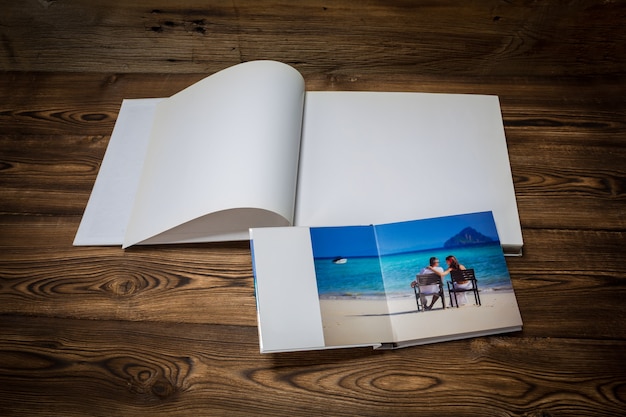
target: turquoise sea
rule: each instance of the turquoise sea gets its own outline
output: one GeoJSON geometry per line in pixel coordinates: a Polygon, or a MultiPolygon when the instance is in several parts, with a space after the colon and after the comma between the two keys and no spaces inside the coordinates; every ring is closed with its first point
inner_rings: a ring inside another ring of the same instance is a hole
{"type": "Polygon", "coordinates": [[[345,297],[366,298],[382,297],[386,292],[389,297],[399,297],[413,295],[413,290],[410,285],[422,268],[428,265],[430,256],[435,256],[440,259],[442,268],[446,269],[445,256],[454,255],[465,267],[474,269],[481,291],[505,290],[512,288],[508,271],[499,243],[494,243],[463,248],[447,249],[434,249],[416,252],[403,253],[378,257],[360,257],[348,258],[346,263],[342,264],[333,263],[331,258],[315,258],[315,268],[319,295],[323,298],[345,297]]]}

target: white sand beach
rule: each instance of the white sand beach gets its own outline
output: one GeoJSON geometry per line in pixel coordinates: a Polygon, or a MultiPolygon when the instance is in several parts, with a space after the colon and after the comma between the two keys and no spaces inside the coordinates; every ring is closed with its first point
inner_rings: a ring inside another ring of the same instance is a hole
{"type": "Polygon", "coordinates": [[[418,312],[415,297],[411,295],[406,297],[391,298],[388,303],[385,299],[364,299],[344,298],[320,300],[325,342],[327,346],[337,346],[357,344],[401,342],[419,340],[423,343],[467,337],[488,333],[502,331],[522,324],[515,296],[512,290],[481,291],[480,295],[482,306],[473,305],[473,295],[468,293],[469,304],[459,307],[450,307],[449,299],[446,295],[446,309],[442,310],[440,302],[436,302],[434,310],[418,312]]]}

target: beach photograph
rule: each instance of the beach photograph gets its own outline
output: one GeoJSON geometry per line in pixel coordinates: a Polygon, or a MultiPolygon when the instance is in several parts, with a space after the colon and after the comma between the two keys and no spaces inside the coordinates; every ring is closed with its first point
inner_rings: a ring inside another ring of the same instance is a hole
{"type": "Polygon", "coordinates": [[[522,323],[492,214],[487,212],[370,226],[330,227],[310,228],[311,239],[325,342],[326,346],[341,346],[359,344],[391,343],[401,345],[405,343],[418,344],[514,330],[520,327],[522,323]],[[455,270],[474,270],[478,295],[471,291],[452,293],[452,300],[448,291],[472,284],[451,284],[451,276],[455,270]],[[416,295],[416,276],[434,273],[442,287],[443,297],[433,294],[438,286],[419,286],[423,296],[416,295]]]}

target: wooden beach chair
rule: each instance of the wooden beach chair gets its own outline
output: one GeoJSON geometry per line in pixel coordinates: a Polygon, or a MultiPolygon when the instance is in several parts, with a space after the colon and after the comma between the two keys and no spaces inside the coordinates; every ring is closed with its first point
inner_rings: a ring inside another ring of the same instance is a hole
{"type": "Polygon", "coordinates": [[[418,311],[424,311],[425,309],[421,302],[421,296],[429,296],[438,295],[442,305],[442,309],[445,309],[445,301],[443,285],[441,277],[434,273],[432,274],[420,274],[416,275],[416,279],[413,286],[417,303],[418,311]],[[430,291],[425,287],[436,285],[437,287],[437,291],[430,291]]]}
{"type": "Polygon", "coordinates": [[[480,306],[481,304],[478,287],[477,280],[475,276],[474,269],[467,269],[465,270],[455,270],[450,272],[451,281],[447,282],[448,291],[450,299],[450,304],[453,306],[459,307],[457,296],[458,293],[474,292],[475,304],[480,306]],[[463,283],[467,281],[471,282],[471,286],[464,288],[460,288],[453,284],[463,283]]]}

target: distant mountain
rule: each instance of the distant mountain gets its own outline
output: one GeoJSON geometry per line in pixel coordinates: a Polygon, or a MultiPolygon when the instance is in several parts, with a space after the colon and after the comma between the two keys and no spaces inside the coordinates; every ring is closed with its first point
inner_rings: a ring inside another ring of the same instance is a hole
{"type": "Polygon", "coordinates": [[[444,248],[450,248],[467,246],[492,242],[494,242],[494,239],[484,235],[471,227],[466,227],[457,234],[449,239],[444,243],[444,248]]]}

